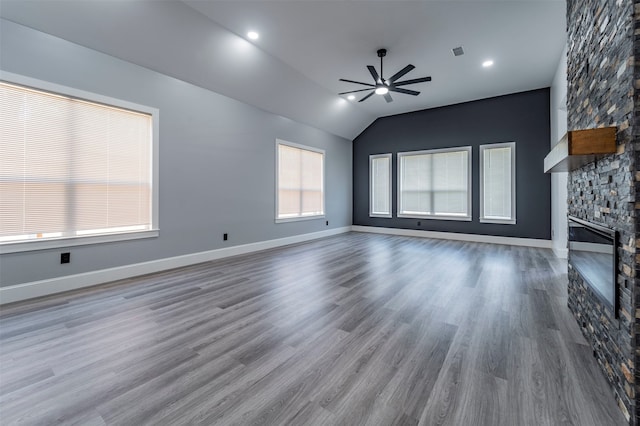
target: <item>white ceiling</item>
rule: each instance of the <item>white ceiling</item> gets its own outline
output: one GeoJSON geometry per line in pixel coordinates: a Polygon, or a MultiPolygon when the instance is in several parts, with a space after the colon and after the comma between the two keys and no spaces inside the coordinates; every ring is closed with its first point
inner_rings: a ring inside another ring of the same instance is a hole
{"type": "Polygon", "coordinates": [[[565,42],[565,0],[446,1],[316,0],[261,1],[161,0],[1,0],[0,16],[198,85],[269,111],[351,139],[378,117],[550,86],[565,42]],[[394,102],[387,104],[381,96],[373,96],[363,103],[340,100],[336,93],[362,87],[337,80],[343,78],[367,82],[373,81],[365,65],[381,66],[375,52],[379,48],[388,48],[383,68],[387,77],[410,63],[417,67],[402,79],[431,76],[433,81],[404,87],[422,92],[417,97],[393,93],[394,102]],[[243,39],[250,28],[262,34],[259,40],[249,43],[243,39]],[[464,46],[465,56],[454,57],[451,48],[464,46]],[[480,64],[487,58],[495,61],[493,68],[485,69],[480,64]]]}
{"type": "Polygon", "coordinates": [[[261,38],[255,44],[335,94],[364,87],[337,81],[343,78],[371,83],[372,79],[365,65],[375,65],[379,71],[378,48],[387,48],[389,52],[384,61],[385,75],[389,76],[410,63],[417,67],[402,79],[432,76],[433,82],[406,87],[423,92],[420,96],[394,95],[394,102],[388,105],[381,96],[373,97],[357,106],[377,116],[383,116],[542,87],[550,86],[565,40],[565,1],[292,1],[218,1],[182,0],[192,7],[242,37],[252,28],[261,33],[261,38]],[[451,49],[463,45],[466,55],[454,58],[451,49]],[[493,59],[496,66],[484,70],[481,65],[485,59],[493,59]]]}

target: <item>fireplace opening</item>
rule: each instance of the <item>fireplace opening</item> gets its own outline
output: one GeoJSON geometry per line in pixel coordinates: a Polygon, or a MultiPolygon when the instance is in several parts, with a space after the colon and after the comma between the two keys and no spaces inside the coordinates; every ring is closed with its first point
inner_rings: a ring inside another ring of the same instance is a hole
{"type": "Polygon", "coordinates": [[[616,281],[617,258],[616,254],[617,240],[617,234],[615,230],[570,216],[569,217],[569,262],[600,300],[614,312],[614,317],[618,319],[618,299],[616,281]]]}

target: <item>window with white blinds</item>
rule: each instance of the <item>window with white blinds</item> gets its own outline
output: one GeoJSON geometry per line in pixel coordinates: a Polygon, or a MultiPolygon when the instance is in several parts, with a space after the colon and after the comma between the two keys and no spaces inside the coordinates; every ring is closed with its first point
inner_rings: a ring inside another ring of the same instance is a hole
{"type": "Polygon", "coordinates": [[[515,142],[484,145],[480,145],[480,204],[481,210],[480,221],[487,223],[501,223],[516,224],[515,207],[515,142]]]}
{"type": "Polygon", "coordinates": [[[276,140],[277,160],[276,175],[277,181],[276,218],[277,222],[314,218],[324,216],[324,151],[287,142],[276,140]]]}
{"type": "Polygon", "coordinates": [[[456,148],[414,152],[398,153],[398,217],[407,217],[464,220],[471,220],[471,147],[460,147],[456,148]]]}
{"type": "Polygon", "coordinates": [[[12,83],[0,81],[0,242],[9,246],[16,243],[30,243],[29,249],[34,249],[37,242],[92,236],[139,232],[153,229],[153,195],[152,180],[153,115],[86,100],[91,95],[83,92],[83,99],[64,93],[54,93],[12,83]]]}
{"type": "Polygon", "coordinates": [[[372,217],[391,217],[391,162],[392,154],[370,155],[370,210],[369,215],[372,217]]]}

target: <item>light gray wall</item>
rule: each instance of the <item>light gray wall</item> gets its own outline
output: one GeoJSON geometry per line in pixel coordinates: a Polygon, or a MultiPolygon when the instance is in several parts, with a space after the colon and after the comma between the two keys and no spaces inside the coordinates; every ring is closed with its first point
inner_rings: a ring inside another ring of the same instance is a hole
{"type": "Polygon", "coordinates": [[[351,225],[352,175],[352,148],[348,140],[264,111],[201,88],[3,19],[0,23],[0,65],[3,70],[160,109],[159,220],[160,234],[158,238],[22,253],[0,255],[0,286],[6,286],[249,243],[326,230],[351,225]],[[326,219],[275,224],[275,138],[321,148],[326,151],[326,219]],[[67,265],[59,265],[59,252],[70,251],[72,262],[67,265]],[[229,242],[221,240],[224,232],[229,233],[229,242]]]}
{"type": "MultiPolygon", "coordinates": [[[[62,38],[115,57],[200,86],[278,115],[351,139],[374,120],[376,116],[351,102],[346,102],[333,91],[311,80],[299,71],[263,50],[260,42],[252,43],[223,27],[180,0],[0,0],[0,16],[10,21],[62,38]]],[[[201,5],[205,8],[218,6],[201,5]]]]}
{"type": "MultiPolygon", "coordinates": [[[[552,221],[552,240],[555,253],[560,257],[567,258],[567,200],[568,196],[567,187],[568,172],[551,173],[551,199],[552,221]]],[[[550,107],[551,137],[550,146],[552,149],[567,131],[567,113],[566,109],[567,87],[567,48],[565,47],[561,55],[551,88],[551,103],[550,107]]]]}

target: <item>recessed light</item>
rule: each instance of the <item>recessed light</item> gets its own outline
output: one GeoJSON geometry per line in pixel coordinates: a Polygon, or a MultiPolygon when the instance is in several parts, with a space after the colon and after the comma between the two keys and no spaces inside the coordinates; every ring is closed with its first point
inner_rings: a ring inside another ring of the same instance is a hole
{"type": "Polygon", "coordinates": [[[494,63],[494,61],[492,60],[487,60],[482,63],[482,64],[483,67],[488,68],[486,67],[491,67],[494,63]]]}
{"type": "Polygon", "coordinates": [[[355,99],[355,95],[349,95],[347,98],[350,100],[354,100],[355,99]]]}
{"type": "Polygon", "coordinates": [[[387,94],[389,90],[388,89],[387,87],[381,86],[383,87],[378,87],[375,89],[375,93],[379,95],[383,95],[387,94]]]}
{"type": "Polygon", "coordinates": [[[259,38],[259,34],[257,32],[253,31],[249,31],[247,34],[247,36],[249,39],[256,40],[259,38]]]}

